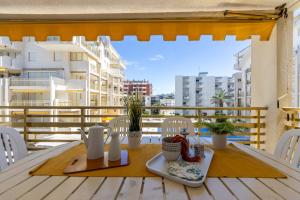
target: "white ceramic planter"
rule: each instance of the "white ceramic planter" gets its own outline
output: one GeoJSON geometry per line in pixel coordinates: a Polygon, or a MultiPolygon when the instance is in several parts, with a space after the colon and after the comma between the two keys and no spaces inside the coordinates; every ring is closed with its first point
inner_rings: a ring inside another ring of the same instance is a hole
{"type": "Polygon", "coordinates": [[[212,138],[213,147],[218,150],[225,149],[227,145],[227,134],[214,134],[213,133],[212,138]]]}
{"type": "Polygon", "coordinates": [[[135,132],[129,132],[128,135],[128,148],[133,149],[138,148],[140,144],[141,141],[142,131],[137,131],[135,132]]]}

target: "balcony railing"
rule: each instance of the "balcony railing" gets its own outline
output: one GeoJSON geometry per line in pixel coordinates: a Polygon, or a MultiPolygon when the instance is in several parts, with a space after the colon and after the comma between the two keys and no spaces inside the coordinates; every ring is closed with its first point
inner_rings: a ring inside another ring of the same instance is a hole
{"type": "Polygon", "coordinates": [[[11,78],[10,81],[10,86],[49,86],[50,84],[49,79],[36,79],[20,78],[11,78]]]}
{"type": "Polygon", "coordinates": [[[48,100],[12,100],[10,103],[11,106],[48,106],[50,105],[50,101],[48,100]]]}
{"type": "MultiPolygon", "coordinates": [[[[74,134],[79,136],[78,127],[86,131],[90,127],[96,123],[104,126],[108,126],[108,122],[113,118],[121,115],[115,113],[125,113],[125,107],[109,106],[90,106],[88,107],[76,106],[0,106],[0,124],[17,128],[23,136],[28,146],[32,148],[37,142],[68,142],[74,140],[58,139],[49,139],[47,136],[51,135],[74,134]],[[96,115],[90,113],[97,113],[94,111],[100,111],[96,115]],[[109,114],[102,114],[104,113],[111,113],[109,114]]],[[[227,118],[233,120],[235,126],[241,128],[233,134],[239,137],[243,136],[249,139],[238,141],[242,143],[252,145],[258,148],[263,148],[262,146],[265,142],[265,135],[264,131],[265,125],[265,115],[268,108],[262,107],[248,107],[244,108],[240,107],[231,108],[201,107],[144,107],[145,110],[155,110],[157,114],[161,110],[172,110],[178,112],[189,113],[183,117],[189,118],[195,123],[205,120],[214,120],[218,118],[227,118]],[[231,115],[222,116],[214,114],[217,111],[222,111],[231,115]],[[241,113],[249,113],[246,115],[241,115],[241,113]]],[[[143,134],[160,135],[161,131],[160,127],[164,119],[173,116],[159,115],[143,115],[143,134]]],[[[195,128],[195,134],[203,135],[200,128],[195,128]]]]}
{"type": "Polygon", "coordinates": [[[282,108],[282,110],[285,114],[285,121],[284,119],[285,124],[284,124],[286,129],[300,129],[300,108],[284,107],[286,108],[282,108]]]}

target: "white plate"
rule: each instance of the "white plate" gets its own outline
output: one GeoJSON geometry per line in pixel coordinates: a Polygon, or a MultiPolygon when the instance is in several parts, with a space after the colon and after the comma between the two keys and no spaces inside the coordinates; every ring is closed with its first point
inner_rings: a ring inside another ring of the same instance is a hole
{"type": "Polygon", "coordinates": [[[168,166],[168,162],[161,153],[158,154],[148,161],[147,160],[146,166],[149,171],[158,175],[166,178],[173,181],[192,187],[197,187],[201,186],[204,181],[205,181],[209,167],[213,157],[214,152],[212,149],[205,147],[205,158],[200,161],[199,166],[203,174],[203,178],[201,180],[193,181],[188,180],[184,179],[174,176],[170,175],[167,171],[168,166]]]}

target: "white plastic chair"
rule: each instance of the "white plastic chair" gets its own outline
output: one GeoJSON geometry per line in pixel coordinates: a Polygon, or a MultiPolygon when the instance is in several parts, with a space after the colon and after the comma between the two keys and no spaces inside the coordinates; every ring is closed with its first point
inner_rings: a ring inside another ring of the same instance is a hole
{"type": "Polygon", "coordinates": [[[18,131],[12,128],[4,127],[0,127],[0,171],[19,160],[27,156],[27,152],[28,154],[27,150],[26,145],[23,139],[18,131]]]}
{"type": "Polygon", "coordinates": [[[278,159],[286,162],[290,164],[294,167],[295,167],[299,168],[300,160],[300,130],[298,129],[293,129],[284,133],[279,140],[275,150],[274,154],[278,159]]]}
{"type": "Polygon", "coordinates": [[[110,130],[108,130],[112,133],[119,133],[121,138],[121,141],[126,137],[129,132],[129,118],[126,116],[120,116],[122,117],[117,117],[111,120],[109,123],[110,130]]]}
{"type": "Polygon", "coordinates": [[[162,127],[162,137],[174,136],[175,135],[180,133],[183,128],[186,128],[188,133],[194,133],[194,126],[191,120],[191,119],[186,118],[177,116],[175,117],[166,118],[163,122],[162,127]]]}

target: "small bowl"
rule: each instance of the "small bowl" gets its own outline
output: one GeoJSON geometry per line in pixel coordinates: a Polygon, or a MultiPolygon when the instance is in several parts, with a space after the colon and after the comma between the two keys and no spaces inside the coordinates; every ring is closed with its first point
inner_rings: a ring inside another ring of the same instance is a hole
{"type": "Polygon", "coordinates": [[[162,150],[162,153],[166,160],[170,161],[174,161],[178,159],[180,155],[180,151],[174,151],[174,152],[162,150]]]}
{"type": "Polygon", "coordinates": [[[179,142],[173,143],[172,141],[173,137],[166,137],[162,139],[162,152],[165,159],[169,161],[173,161],[178,159],[181,153],[181,142],[179,142]]]}
{"type": "Polygon", "coordinates": [[[172,149],[176,148],[174,149],[178,149],[180,148],[181,150],[181,142],[175,142],[177,143],[172,142],[173,137],[166,137],[162,139],[162,147],[166,149],[164,150],[170,149],[168,148],[172,149]]]}

